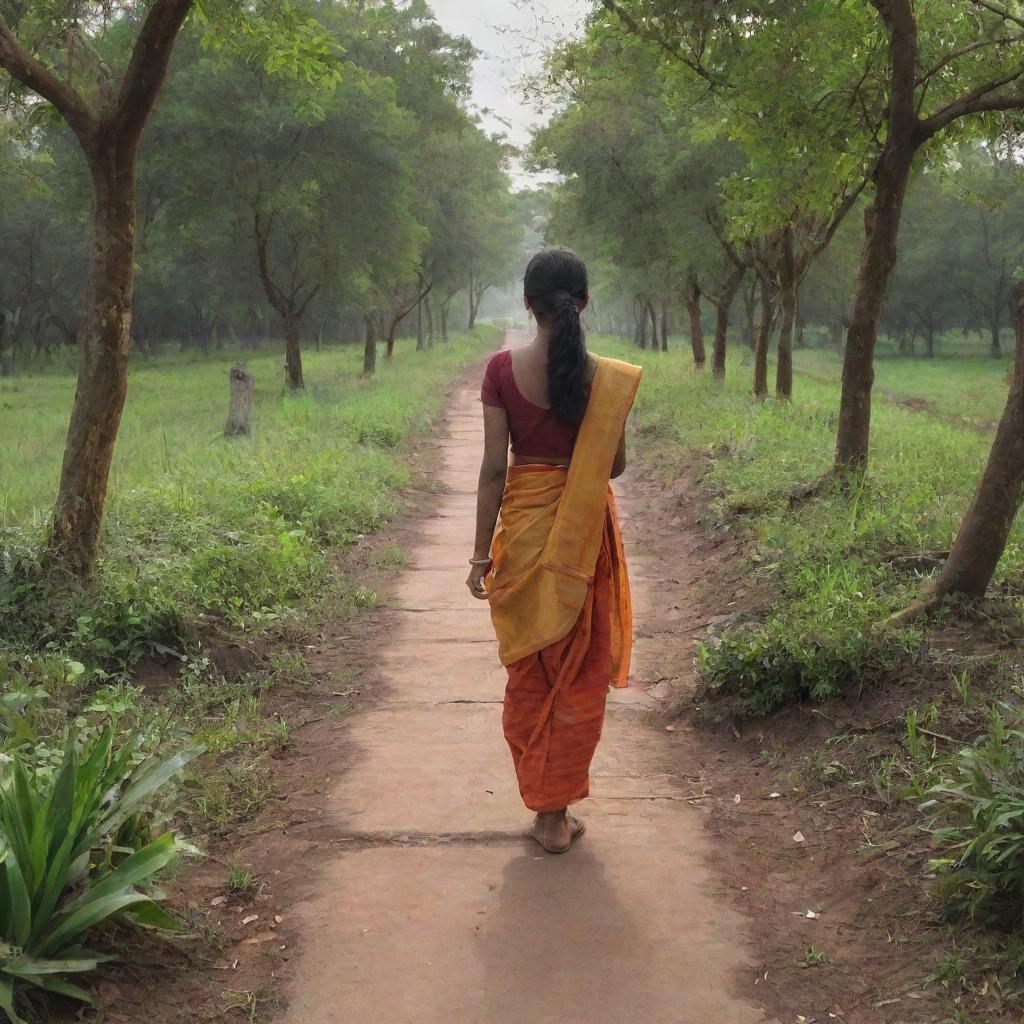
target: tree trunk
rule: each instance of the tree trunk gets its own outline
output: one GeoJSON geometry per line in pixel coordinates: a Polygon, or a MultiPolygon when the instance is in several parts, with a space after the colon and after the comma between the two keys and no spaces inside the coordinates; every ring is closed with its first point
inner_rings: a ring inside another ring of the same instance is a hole
{"type": "Polygon", "coordinates": [[[375,373],[376,367],[377,343],[377,327],[375,317],[371,314],[365,314],[366,331],[364,349],[363,376],[371,376],[375,373]]]}
{"type": "Polygon", "coordinates": [[[416,344],[416,351],[423,351],[426,347],[426,340],[424,327],[423,306],[424,299],[422,297],[417,305],[416,344]]]}
{"type": "Polygon", "coordinates": [[[299,337],[299,317],[292,312],[285,315],[286,343],[286,358],[285,362],[286,386],[288,390],[300,390],[304,388],[302,358],[299,337]]]}
{"type": "Polygon", "coordinates": [[[669,311],[667,301],[662,300],[661,307],[661,352],[668,352],[669,348],[668,342],[669,332],[669,311]]]}
{"type": "Polygon", "coordinates": [[[755,318],[754,353],[754,372],[753,391],[756,398],[763,400],[768,397],[768,355],[769,343],[774,321],[772,288],[766,276],[761,275],[760,280],[760,309],[755,318]]]}
{"type": "Polygon", "coordinates": [[[647,311],[650,318],[651,326],[651,348],[656,351],[660,348],[661,343],[659,338],[657,314],[653,300],[648,300],[647,305],[647,311]]]}
{"type": "Polygon", "coordinates": [[[743,295],[745,314],[744,338],[748,348],[753,352],[756,350],[759,313],[756,309],[758,282],[757,275],[751,281],[750,289],[744,291],[743,295]]]}
{"type": "Polygon", "coordinates": [[[386,358],[393,358],[397,330],[401,319],[400,317],[393,317],[390,322],[388,331],[386,337],[386,358]]]}
{"type": "Polygon", "coordinates": [[[449,329],[448,325],[450,309],[450,305],[453,297],[450,297],[441,303],[441,334],[443,342],[449,342],[449,329]]]}
{"type": "Polygon", "coordinates": [[[427,325],[427,338],[426,347],[431,350],[434,345],[434,326],[433,305],[429,294],[424,298],[426,319],[427,325]]]}
{"type": "Polygon", "coordinates": [[[843,346],[843,340],[844,326],[841,320],[837,318],[833,320],[830,326],[831,344],[837,351],[841,351],[843,346]]]}
{"type": "Polygon", "coordinates": [[[703,334],[700,305],[701,293],[700,288],[696,280],[692,280],[687,291],[686,303],[689,320],[691,346],[695,365],[697,369],[703,369],[706,361],[706,352],[703,334]]]}
{"type": "Polygon", "coordinates": [[[475,277],[471,273],[468,291],[469,313],[468,325],[467,329],[470,333],[474,330],[477,316],[475,277]]]}
{"type": "Polygon", "coordinates": [[[735,296],[741,284],[747,268],[740,264],[734,265],[726,281],[722,294],[713,300],[716,310],[716,318],[712,357],[712,371],[715,379],[724,379],[726,374],[727,341],[730,312],[735,296]]]}
{"type": "Polygon", "coordinates": [[[836,470],[841,476],[864,469],[868,462],[872,390],[874,379],[873,363],[879,321],[889,280],[897,258],[897,243],[904,199],[916,148],[923,139],[917,136],[916,90],[917,84],[917,28],[912,4],[907,0],[890,4],[874,3],[889,32],[889,98],[885,141],[874,173],[875,197],[865,213],[865,234],[844,359],[836,451],[836,470]]]}
{"type": "Polygon", "coordinates": [[[229,374],[230,399],[228,417],[224,431],[227,437],[251,436],[251,416],[254,379],[242,362],[237,362],[229,374]]]}
{"type": "Polygon", "coordinates": [[[648,321],[646,301],[641,299],[639,320],[638,344],[641,349],[646,349],[648,338],[648,321]]]}
{"type": "Polygon", "coordinates": [[[792,359],[793,341],[797,310],[797,290],[798,286],[795,265],[792,228],[788,226],[783,234],[782,245],[781,276],[781,290],[782,322],[778,345],[776,375],[776,398],[787,401],[792,397],[793,375],[793,363],[792,359]]]}
{"type": "Polygon", "coordinates": [[[954,594],[977,600],[985,595],[1004,550],[1020,505],[1024,478],[1024,281],[1014,286],[1016,344],[1015,357],[1007,402],[978,489],[964,517],[950,555],[928,599],[915,605],[894,618],[895,622],[906,621],[938,604],[945,597],[954,594]]]}
{"type": "Polygon", "coordinates": [[[75,575],[84,576],[91,570],[97,547],[115,443],[126,396],[134,278],[135,191],[135,153],[118,166],[120,148],[105,138],[88,157],[92,181],[94,224],[87,281],[79,333],[81,362],[64,454],[59,488],[47,541],[47,557],[70,568],[75,575]]]}
{"type": "Polygon", "coordinates": [[[897,258],[896,246],[913,153],[904,141],[905,151],[892,154],[901,158],[898,166],[886,168],[884,153],[877,175],[875,200],[865,214],[865,235],[854,302],[848,330],[842,375],[842,385],[837,436],[836,469],[842,475],[865,468],[868,460],[871,413],[871,400],[874,377],[873,363],[879,321],[889,280],[897,258]]]}
{"type": "Polygon", "coordinates": [[[990,326],[991,336],[991,344],[990,353],[993,358],[998,359],[1002,357],[1000,321],[997,315],[991,318],[990,326]]]}
{"type": "Polygon", "coordinates": [[[924,325],[925,329],[925,357],[929,359],[934,358],[935,351],[934,338],[935,331],[933,323],[929,321],[924,325]]]}

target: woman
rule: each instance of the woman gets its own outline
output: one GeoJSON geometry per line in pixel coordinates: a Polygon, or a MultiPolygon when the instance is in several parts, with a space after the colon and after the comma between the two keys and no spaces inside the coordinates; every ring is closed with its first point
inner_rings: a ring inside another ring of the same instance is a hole
{"type": "Polygon", "coordinates": [[[564,853],[585,828],[567,809],[589,794],[589,766],[601,735],[608,687],[627,685],[632,624],[627,574],[609,479],[625,469],[625,425],[640,378],[640,368],[588,354],[579,315],[589,302],[587,267],[573,253],[557,250],[539,253],[528,265],[524,285],[526,306],[534,315],[539,330],[531,345],[497,354],[489,362],[482,387],[486,446],[479,481],[476,541],[467,584],[475,597],[489,600],[502,662],[509,672],[502,720],[525,805],[537,813],[532,835],[548,853],[564,853]]]}

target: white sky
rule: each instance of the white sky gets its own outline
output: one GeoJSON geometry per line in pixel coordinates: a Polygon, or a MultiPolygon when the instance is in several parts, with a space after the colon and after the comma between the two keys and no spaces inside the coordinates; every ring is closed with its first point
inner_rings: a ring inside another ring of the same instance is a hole
{"type": "MultiPolygon", "coordinates": [[[[449,32],[469,37],[481,53],[476,65],[474,77],[474,102],[478,108],[490,108],[495,114],[485,122],[492,133],[503,129],[515,145],[522,145],[529,139],[531,125],[538,121],[538,116],[519,95],[516,83],[526,74],[539,68],[543,53],[553,41],[578,32],[591,5],[590,0],[429,0],[438,21],[449,32]]],[[[520,175],[520,180],[526,184],[529,177],[520,175]]]]}

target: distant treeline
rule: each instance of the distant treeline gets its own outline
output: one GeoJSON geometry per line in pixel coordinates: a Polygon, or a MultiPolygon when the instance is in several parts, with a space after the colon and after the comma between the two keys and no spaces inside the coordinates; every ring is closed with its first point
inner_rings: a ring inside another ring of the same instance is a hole
{"type": "MultiPolygon", "coordinates": [[[[399,333],[419,332],[423,346],[446,335],[455,316],[460,330],[471,326],[486,288],[506,281],[522,250],[522,217],[505,172],[511,148],[485,132],[467,106],[473,50],[467,40],[445,34],[424,4],[318,5],[315,18],[331,49],[344,56],[336,77],[327,83],[275,72],[240,46],[226,50],[201,46],[195,34],[178,42],[165,89],[143,139],[139,165],[133,343],[141,352],[166,344],[198,349],[287,341],[289,383],[302,384],[300,344],[371,336],[385,344],[399,333]]],[[[13,117],[0,132],[0,371],[9,373],[26,357],[46,358],[77,340],[91,238],[89,169],[69,128],[51,118],[13,117]]],[[[94,42],[116,54],[132,43],[127,19],[94,42]]]]}

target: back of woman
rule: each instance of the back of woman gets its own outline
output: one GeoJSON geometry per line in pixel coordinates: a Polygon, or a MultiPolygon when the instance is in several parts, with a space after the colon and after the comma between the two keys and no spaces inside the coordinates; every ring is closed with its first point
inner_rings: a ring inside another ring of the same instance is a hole
{"type": "Polygon", "coordinates": [[[502,721],[525,804],[537,813],[533,835],[548,852],[565,852],[584,826],[566,810],[589,794],[589,767],[601,734],[609,685],[626,686],[632,630],[628,580],[610,480],[625,468],[625,425],[639,382],[640,368],[588,354],[580,316],[589,301],[588,273],[581,259],[564,250],[548,250],[531,259],[524,280],[525,303],[537,321],[537,335],[529,345],[498,353],[488,364],[481,391],[486,442],[478,493],[477,533],[468,584],[475,597],[489,600],[501,658],[509,673],[502,721]]]}

